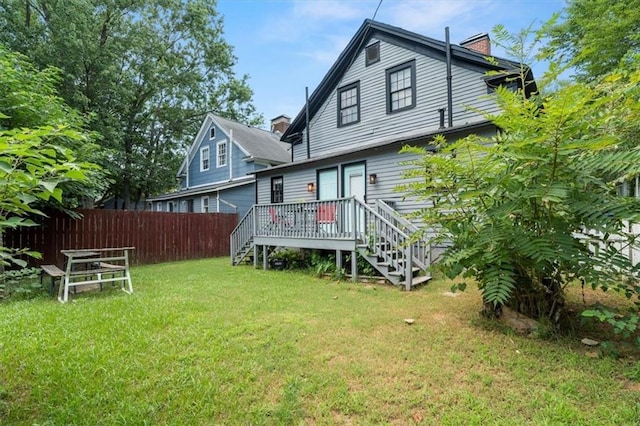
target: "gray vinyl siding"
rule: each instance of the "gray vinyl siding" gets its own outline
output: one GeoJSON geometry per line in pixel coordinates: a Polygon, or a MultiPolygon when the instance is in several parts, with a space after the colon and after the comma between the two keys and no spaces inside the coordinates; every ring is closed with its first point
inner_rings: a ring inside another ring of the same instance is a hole
{"type": "MultiPolygon", "coordinates": [[[[376,139],[420,129],[426,131],[438,129],[440,124],[439,108],[447,108],[447,86],[446,63],[387,42],[380,41],[380,61],[365,68],[364,48],[342,79],[310,121],[311,158],[328,153],[340,151],[376,139]],[[416,60],[416,106],[408,110],[387,114],[386,101],[386,69],[411,61],[416,60]],[[337,121],[337,88],[360,81],[360,122],[338,128],[337,121]]],[[[478,122],[485,119],[480,114],[468,110],[468,106],[491,112],[497,112],[497,106],[494,100],[488,95],[483,73],[454,65],[452,69],[453,113],[453,126],[478,122]]],[[[303,131],[304,142],[294,147],[294,160],[306,159],[306,131],[303,131]]]]}
{"type": "MultiPolygon", "coordinates": [[[[288,171],[284,174],[274,173],[272,176],[283,176],[283,184],[284,198],[283,202],[287,203],[313,201],[316,200],[316,192],[307,192],[307,184],[311,182],[316,182],[316,171],[312,168],[307,169],[288,171]]],[[[258,179],[258,203],[262,204],[271,202],[271,176],[265,176],[258,179]]]]}
{"type": "MultiPolygon", "coordinates": [[[[339,184],[341,188],[342,168],[346,165],[361,161],[365,162],[366,184],[366,201],[373,206],[377,198],[389,203],[400,213],[405,215],[430,206],[424,202],[414,197],[407,197],[401,192],[397,191],[398,186],[411,182],[402,178],[403,171],[407,170],[410,166],[402,164],[417,157],[413,154],[401,154],[398,149],[390,149],[382,151],[371,151],[365,152],[358,159],[350,158],[335,159],[332,163],[330,160],[318,162],[298,170],[274,171],[272,176],[283,176],[284,184],[284,202],[293,202],[315,200],[316,192],[310,193],[306,191],[307,183],[312,182],[317,185],[316,177],[317,171],[338,166],[339,184]],[[373,173],[377,175],[376,184],[368,184],[368,175],[373,173]]],[[[258,203],[270,203],[270,175],[260,175],[258,182],[258,203]]],[[[492,136],[496,130],[490,126],[479,130],[474,133],[484,136],[492,136]]],[[[464,138],[465,134],[459,134],[455,136],[464,138]]]]}

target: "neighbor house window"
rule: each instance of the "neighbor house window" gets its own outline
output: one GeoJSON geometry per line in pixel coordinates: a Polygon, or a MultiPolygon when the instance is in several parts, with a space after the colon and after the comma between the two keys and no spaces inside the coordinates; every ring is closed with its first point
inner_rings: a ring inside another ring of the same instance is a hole
{"type": "Polygon", "coordinates": [[[209,197],[207,196],[203,196],[201,199],[201,212],[204,213],[208,213],[209,211],[209,197]]]}
{"type": "Polygon", "coordinates": [[[205,171],[209,170],[210,166],[210,152],[209,147],[202,147],[200,151],[200,171],[205,171]]]}
{"type": "Polygon", "coordinates": [[[226,141],[224,142],[219,142],[217,145],[217,167],[221,167],[226,166],[227,162],[227,145],[226,141]]]}
{"type": "Polygon", "coordinates": [[[640,177],[636,177],[629,180],[623,182],[617,185],[617,194],[622,196],[631,197],[638,197],[640,194],[640,177]]]}
{"type": "Polygon", "coordinates": [[[215,139],[216,134],[216,130],[215,127],[212,127],[210,130],[210,138],[211,140],[215,139]]]}
{"type": "Polygon", "coordinates": [[[412,108],[416,105],[415,61],[410,62],[394,67],[386,71],[387,104],[387,114],[412,108]]]}
{"type": "Polygon", "coordinates": [[[283,203],[283,177],[279,177],[273,177],[271,180],[271,203],[283,203]]]}
{"type": "Polygon", "coordinates": [[[192,199],[190,199],[186,201],[186,211],[190,213],[193,213],[194,211],[194,200],[192,199]]]}
{"type": "Polygon", "coordinates": [[[380,42],[376,42],[376,43],[370,45],[365,48],[366,56],[365,65],[367,66],[371,65],[380,61],[380,42]]]}
{"type": "Polygon", "coordinates": [[[338,89],[338,127],[344,126],[350,124],[356,123],[360,121],[360,105],[359,82],[357,82],[338,89]]]}
{"type": "Polygon", "coordinates": [[[161,212],[162,210],[162,203],[160,202],[156,204],[156,211],[157,211],[161,212]]]}

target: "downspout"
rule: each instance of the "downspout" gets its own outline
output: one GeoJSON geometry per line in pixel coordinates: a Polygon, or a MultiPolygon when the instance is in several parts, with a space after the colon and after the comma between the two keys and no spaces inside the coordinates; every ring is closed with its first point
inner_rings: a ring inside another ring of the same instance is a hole
{"type": "Polygon", "coordinates": [[[305,93],[306,125],[306,143],[307,155],[307,159],[310,159],[310,131],[309,127],[310,123],[309,112],[309,98],[308,87],[309,86],[305,87],[305,93]]]}
{"type": "Polygon", "coordinates": [[[220,195],[218,190],[216,193],[216,212],[220,213],[220,195]]]}
{"type": "Polygon", "coordinates": [[[452,69],[451,48],[449,32],[449,27],[445,27],[446,53],[447,80],[447,101],[448,123],[448,128],[453,127],[452,95],[452,69]]]}
{"type": "Polygon", "coordinates": [[[189,157],[190,153],[188,152],[187,151],[187,156],[185,162],[186,162],[185,166],[186,172],[186,188],[187,190],[190,186],[189,187],[190,181],[190,162],[189,157]]]}
{"type": "Polygon", "coordinates": [[[229,180],[230,182],[233,178],[233,164],[232,160],[233,144],[233,131],[231,128],[229,132],[230,140],[228,154],[229,159],[228,163],[229,171],[229,180]]]}

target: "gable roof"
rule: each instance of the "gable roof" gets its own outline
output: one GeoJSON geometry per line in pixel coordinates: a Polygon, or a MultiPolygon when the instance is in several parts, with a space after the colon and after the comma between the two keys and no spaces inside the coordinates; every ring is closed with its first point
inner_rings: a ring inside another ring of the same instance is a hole
{"type": "Polygon", "coordinates": [[[227,119],[209,112],[205,117],[199,130],[181,166],[178,171],[177,176],[185,174],[189,162],[195,155],[201,143],[212,123],[216,125],[230,140],[231,133],[233,136],[233,143],[241,149],[246,156],[242,160],[249,161],[265,162],[271,164],[280,164],[290,161],[291,157],[289,144],[281,142],[278,135],[269,131],[227,119]]]}
{"type": "Polygon", "coordinates": [[[232,130],[234,142],[253,160],[262,160],[274,163],[282,163],[290,161],[291,157],[289,144],[284,143],[279,141],[279,135],[263,129],[253,127],[217,116],[214,116],[215,121],[228,135],[232,130]]]}
{"type": "MultiPolygon", "coordinates": [[[[438,40],[396,27],[368,19],[366,19],[317,87],[309,97],[309,114],[312,118],[318,111],[323,103],[338,85],[343,77],[362,50],[373,37],[393,43],[407,46],[422,54],[442,59],[446,59],[446,42],[438,40]]],[[[517,69],[521,64],[505,59],[493,57],[494,61],[488,61],[485,55],[451,43],[451,63],[475,67],[488,71],[493,70],[500,71],[517,69]]],[[[306,127],[306,106],[303,107],[282,137],[281,141],[289,141],[306,127]]],[[[526,90],[535,90],[535,87],[530,87],[526,90]]]]}

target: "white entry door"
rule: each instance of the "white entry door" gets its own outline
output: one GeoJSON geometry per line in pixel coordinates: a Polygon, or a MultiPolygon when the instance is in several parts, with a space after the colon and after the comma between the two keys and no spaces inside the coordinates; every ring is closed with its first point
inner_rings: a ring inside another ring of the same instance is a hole
{"type": "MultiPolygon", "coordinates": [[[[354,165],[350,165],[343,168],[343,189],[345,198],[354,197],[364,203],[365,195],[365,164],[356,164],[354,165]]],[[[352,232],[354,224],[354,219],[357,219],[357,230],[360,234],[364,232],[364,211],[359,209],[359,212],[357,218],[353,218],[353,208],[349,208],[345,216],[345,223],[347,232],[352,232]]]]}

